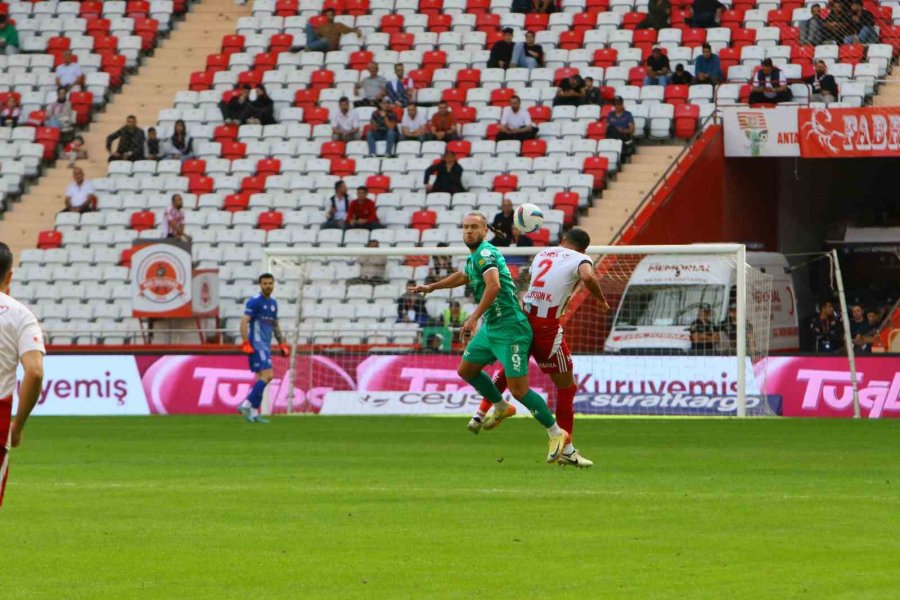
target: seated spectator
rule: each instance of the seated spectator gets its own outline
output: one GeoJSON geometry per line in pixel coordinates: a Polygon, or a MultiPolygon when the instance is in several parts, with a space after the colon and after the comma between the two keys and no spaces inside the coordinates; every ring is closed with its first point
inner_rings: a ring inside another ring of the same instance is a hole
{"type": "Polygon", "coordinates": [[[250,108],[247,122],[256,124],[267,125],[277,124],[274,114],[274,102],[268,94],[264,86],[260,85],[251,94],[250,108]]]}
{"type": "Polygon", "coordinates": [[[6,101],[0,113],[0,126],[7,127],[16,127],[21,116],[21,108],[14,94],[9,94],[6,99],[6,101]]]}
{"type": "Polygon", "coordinates": [[[338,109],[332,110],[330,121],[332,128],[332,136],[333,140],[347,142],[357,139],[360,129],[358,117],[355,111],[350,109],[349,99],[345,96],[339,99],[338,109]]]}
{"type": "Polygon", "coordinates": [[[369,75],[358,82],[354,87],[354,92],[357,96],[362,95],[361,99],[355,102],[355,106],[379,106],[382,99],[386,96],[386,92],[387,83],[386,79],[378,74],[379,69],[377,63],[371,62],[367,68],[369,75]]]}
{"type": "Polygon", "coordinates": [[[863,344],[862,336],[869,332],[869,324],[863,308],[860,304],[854,304],[850,306],[850,317],[848,325],[850,332],[850,336],[853,341],[855,351],[860,351],[863,344]]]}
{"type": "Polygon", "coordinates": [[[602,105],[602,97],[600,88],[594,86],[594,81],[592,77],[584,77],[583,104],[588,105],[602,105]]]}
{"type": "Polygon", "coordinates": [[[845,37],[850,26],[849,21],[851,14],[850,9],[846,8],[843,2],[838,2],[830,1],[828,5],[828,15],[822,24],[824,32],[820,43],[832,42],[836,44],[841,44],[845,37]]]}
{"type": "Polygon", "coordinates": [[[693,78],[690,72],[686,71],[684,67],[681,63],[675,65],[675,69],[669,81],[672,85],[691,85],[693,78]]]}
{"type": "MultiPolygon", "coordinates": [[[[432,265],[429,269],[429,273],[426,277],[425,284],[433,283],[442,279],[450,275],[456,271],[453,267],[451,256],[437,255],[432,256],[432,265]]],[[[450,245],[445,242],[439,242],[436,247],[447,247],[450,245]]]]}
{"type": "MultiPolygon", "coordinates": [[[[719,326],[719,331],[724,334],[728,344],[728,351],[735,354],[737,350],[737,308],[735,303],[729,304],[729,311],[727,317],[719,326]]],[[[750,354],[756,353],[755,340],[752,323],[746,322],[747,352],[750,354]]]]}
{"type": "Polygon", "coordinates": [[[309,21],[305,27],[306,46],[293,46],[290,51],[295,53],[304,50],[324,52],[340,50],[340,36],[350,33],[354,33],[359,37],[363,37],[360,28],[353,28],[335,21],[335,10],[327,7],[323,12],[326,22],[315,29],[309,21]]]}
{"type": "Polygon", "coordinates": [[[327,211],[327,219],[321,229],[346,229],[348,222],[348,216],[350,204],[346,183],[342,180],[335,182],[335,192],[329,200],[329,207],[327,211]]]}
{"type": "Polygon", "coordinates": [[[514,213],[512,200],[508,198],[503,198],[501,205],[501,211],[497,213],[494,217],[491,225],[495,233],[495,237],[490,242],[495,245],[505,245],[512,236],[514,213]],[[501,235],[496,232],[501,232],[501,235]]]}
{"type": "Polygon", "coordinates": [[[609,139],[617,139],[623,141],[623,152],[626,156],[634,152],[634,141],[633,137],[635,130],[635,122],[632,114],[624,108],[624,99],[620,96],[616,96],[614,100],[614,110],[608,114],[606,118],[607,124],[606,137],[609,139]]]}
{"type": "Polygon", "coordinates": [[[428,318],[423,295],[415,293],[416,284],[414,280],[409,280],[406,285],[406,291],[397,301],[397,317],[396,322],[401,323],[416,323],[422,326],[426,325],[428,318]]]}
{"type": "Polygon", "coordinates": [[[60,129],[60,139],[61,143],[65,144],[72,140],[76,119],[75,114],[70,102],[68,101],[65,89],[58,89],[55,101],[47,106],[46,110],[47,116],[46,126],[60,129]]]}
{"type": "MultiPolygon", "coordinates": [[[[425,342],[422,348],[422,353],[434,353],[434,354],[447,352],[444,348],[444,334],[435,331],[433,331],[427,335],[425,342]]],[[[458,336],[454,336],[455,339],[458,336]]]]}
{"type": "Polygon", "coordinates": [[[527,110],[521,107],[521,101],[519,96],[515,95],[511,97],[509,106],[503,108],[499,125],[499,132],[496,138],[497,141],[509,140],[523,140],[534,139],[537,135],[538,131],[538,127],[533,125],[530,114],[527,110]]]}
{"type": "Polygon", "coordinates": [[[145,143],[145,134],[137,125],[137,118],[133,115],[129,115],[124,126],[111,134],[106,139],[106,150],[110,153],[109,160],[111,162],[115,160],[126,160],[133,161],[142,160],[145,143]],[[112,143],[118,139],[116,150],[112,152],[112,143]]]}
{"type": "Polygon", "coordinates": [[[825,39],[826,35],[825,20],[822,16],[820,5],[816,4],[811,7],[811,18],[799,22],[799,39],[801,44],[818,45],[825,39]]]}
{"type": "Polygon", "coordinates": [[[428,193],[434,192],[455,194],[466,191],[462,183],[463,169],[456,159],[456,154],[452,151],[447,150],[445,153],[442,161],[428,167],[425,171],[424,177],[425,189],[428,193]],[[428,184],[429,180],[432,176],[436,176],[433,184],[428,184]]]}
{"type": "MultiPolygon", "coordinates": [[[[387,256],[381,255],[375,255],[362,251],[358,260],[360,267],[360,274],[358,278],[354,280],[356,283],[375,284],[386,283],[386,274],[387,256]]],[[[380,243],[376,240],[370,240],[367,244],[366,248],[378,248],[380,243]]]]}
{"type": "Polygon", "coordinates": [[[165,212],[163,222],[163,237],[177,239],[190,242],[192,238],[185,231],[185,214],[183,210],[183,199],[181,194],[175,193],[171,199],[171,205],[165,212]]]}
{"type": "Polygon", "coordinates": [[[382,100],[380,105],[372,114],[369,130],[366,135],[366,139],[368,146],[368,155],[372,157],[376,156],[377,147],[376,142],[386,140],[386,154],[393,157],[396,153],[396,146],[399,140],[399,133],[396,115],[390,106],[388,101],[382,100]]]}
{"type": "Polygon", "coordinates": [[[514,31],[511,27],[507,27],[502,30],[502,38],[496,42],[491,49],[487,65],[488,68],[499,68],[506,69],[512,66],[512,60],[514,47],[513,38],[514,31]]]}
{"type": "Polygon", "coordinates": [[[552,13],[556,11],[556,0],[533,0],[533,6],[532,13],[543,13],[548,14],[552,13]]]}
{"type": "Polygon", "coordinates": [[[186,160],[193,157],[192,139],[188,136],[185,123],[182,119],[178,119],[175,123],[172,135],[164,142],[163,149],[163,157],[180,160],[186,160]]]}
{"type": "Polygon", "coordinates": [[[842,341],[843,337],[841,324],[835,313],[833,304],[830,300],[826,300],[821,303],[818,314],[813,317],[810,323],[810,328],[814,336],[816,352],[833,352],[842,348],[842,341]]]}
{"type": "Polygon", "coordinates": [[[757,71],[749,98],[749,104],[768,103],[775,104],[792,100],[793,96],[783,72],[773,66],[773,61],[769,58],[762,60],[762,67],[757,71]]]}
{"type": "Polygon", "coordinates": [[[829,103],[838,100],[838,86],[833,76],[827,73],[827,65],[824,60],[817,60],[815,64],[815,74],[803,80],[811,86],[811,92],[810,101],[817,102],[824,102],[829,103]]]}
{"type": "Polygon", "coordinates": [[[77,160],[82,160],[87,158],[87,153],[84,140],[82,136],[78,135],[73,138],[64,148],[64,153],[68,162],[68,166],[71,168],[75,166],[77,160]]]}
{"type": "Polygon", "coordinates": [[[73,61],[73,55],[71,51],[67,50],[62,54],[62,62],[55,68],[56,82],[58,87],[68,91],[76,86],[80,88],[84,86],[85,76],[79,64],[73,61]]]}
{"type": "Polygon", "coordinates": [[[717,27],[721,21],[722,14],[726,7],[718,0],[694,0],[692,7],[692,15],[689,21],[690,27],[699,28],[712,28],[717,27]]]}
{"type": "Polygon", "coordinates": [[[249,85],[243,85],[237,94],[232,96],[228,102],[220,102],[220,108],[225,122],[238,125],[246,123],[250,116],[251,112],[251,106],[250,93],[251,89],[249,85]]]}
{"type": "Polygon", "coordinates": [[[528,14],[532,12],[533,8],[533,0],[512,0],[511,9],[510,7],[511,12],[515,13],[524,14],[528,14]]]}
{"type": "Polygon", "coordinates": [[[460,342],[459,335],[459,328],[465,323],[469,316],[469,313],[462,309],[461,304],[458,300],[451,300],[449,306],[442,312],[441,319],[441,324],[452,331],[452,341],[456,343],[460,342]]]}
{"type": "Polygon", "coordinates": [[[427,132],[427,120],[424,114],[420,112],[415,104],[409,104],[404,114],[400,124],[400,129],[401,139],[406,140],[410,140],[425,141],[427,132]]]}
{"type": "Polygon", "coordinates": [[[669,58],[664,54],[659,46],[654,46],[650,55],[645,62],[647,75],[644,80],[644,85],[659,85],[666,86],[671,72],[669,58]]]}
{"type": "Polygon", "coordinates": [[[13,55],[19,52],[20,43],[18,33],[16,28],[13,24],[9,22],[7,14],[0,14],[0,52],[7,55],[13,55]]]}
{"type": "Polygon", "coordinates": [[[432,117],[428,126],[428,139],[448,142],[460,139],[459,130],[459,125],[456,123],[454,115],[450,111],[446,101],[441,100],[438,104],[437,111],[432,117]]]}
{"type": "Polygon", "coordinates": [[[381,228],[382,227],[378,218],[376,205],[374,201],[368,197],[368,189],[364,186],[360,186],[357,190],[357,198],[349,203],[347,218],[347,223],[350,228],[359,228],[372,230],[381,228]]]}
{"type": "Polygon", "coordinates": [[[147,131],[143,154],[145,160],[159,160],[161,156],[161,142],[158,137],[155,127],[149,127],[147,131]]]}
{"type": "Polygon", "coordinates": [[[573,106],[578,106],[584,103],[584,81],[577,73],[560,81],[556,95],[553,102],[553,106],[560,106],[564,105],[573,106]]]}
{"type": "Polygon", "coordinates": [[[646,18],[637,25],[637,29],[654,29],[659,30],[670,26],[670,22],[671,6],[669,0],[650,0],[648,7],[648,14],[646,18]]]}
{"type": "Polygon", "coordinates": [[[870,44],[878,42],[878,34],[875,28],[875,21],[873,15],[868,11],[863,8],[862,0],[855,0],[850,5],[850,11],[847,21],[848,27],[847,32],[849,32],[843,39],[843,44],[870,44]]]}
{"type": "Polygon", "coordinates": [[[513,54],[511,60],[512,66],[523,68],[532,69],[542,67],[544,54],[542,47],[535,43],[535,34],[531,31],[527,31],[525,35],[525,41],[514,44],[513,54]]]}
{"type": "Polygon", "coordinates": [[[395,79],[387,83],[386,88],[387,98],[394,104],[405,107],[410,103],[410,93],[414,91],[412,79],[405,76],[405,67],[401,62],[394,66],[395,79]]]}
{"type": "MultiPolygon", "coordinates": [[[[859,352],[864,353],[871,353],[873,346],[877,340],[881,325],[881,315],[879,310],[875,308],[871,308],[866,311],[866,319],[867,327],[861,333],[858,341],[859,345],[859,352]]],[[[857,343],[856,337],[853,342],[857,343]]]]}
{"type": "Polygon", "coordinates": [[[719,329],[712,319],[711,308],[709,304],[702,304],[698,311],[698,317],[691,323],[690,327],[691,349],[696,352],[710,352],[715,350],[719,340],[719,329]]]}
{"type": "Polygon", "coordinates": [[[708,84],[715,85],[721,82],[724,78],[721,67],[719,56],[713,53],[710,44],[703,42],[701,55],[694,60],[694,84],[708,84]]]}
{"type": "Polygon", "coordinates": [[[69,183],[65,190],[65,207],[62,212],[73,212],[84,213],[96,210],[97,199],[95,193],[95,189],[92,183],[84,179],[84,171],[77,167],[73,169],[73,181],[69,183]]]}

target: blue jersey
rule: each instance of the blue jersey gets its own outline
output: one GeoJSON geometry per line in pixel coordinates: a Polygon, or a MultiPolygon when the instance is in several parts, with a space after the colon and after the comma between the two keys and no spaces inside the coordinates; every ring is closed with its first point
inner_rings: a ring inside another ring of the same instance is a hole
{"type": "Polygon", "coordinates": [[[257,294],[249,299],[246,305],[244,314],[251,317],[249,328],[249,340],[254,348],[270,348],[273,335],[273,330],[278,318],[278,310],[277,301],[271,297],[266,297],[262,294],[257,294]]]}

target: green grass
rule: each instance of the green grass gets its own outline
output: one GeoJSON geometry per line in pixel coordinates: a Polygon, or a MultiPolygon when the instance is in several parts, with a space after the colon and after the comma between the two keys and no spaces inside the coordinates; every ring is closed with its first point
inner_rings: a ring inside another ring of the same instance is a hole
{"type": "Polygon", "coordinates": [[[543,464],[545,434],[530,420],[514,419],[498,430],[473,437],[456,418],[280,418],[268,426],[248,426],[238,418],[170,417],[162,418],[34,418],[28,427],[23,448],[15,451],[5,507],[0,512],[0,599],[226,599],[413,598],[844,599],[898,599],[900,520],[900,422],[855,422],[843,420],[583,419],[576,424],[579,447],[599,465],[587,472],[543,464]]]}

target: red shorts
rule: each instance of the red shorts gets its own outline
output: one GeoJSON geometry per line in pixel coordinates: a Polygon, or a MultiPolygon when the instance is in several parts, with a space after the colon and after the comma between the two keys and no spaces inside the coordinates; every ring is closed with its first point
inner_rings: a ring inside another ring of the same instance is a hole
{"type": "Polygon", "coordinates": [[[9,436],[11,420],[12,398],[0,399],[0,506],[2,506],[5,487],[7,479],[9,463],[9,436]]]}
{"type": "Polygon", "coordinates": [[[573,367],[572,357],[564,338],[564,331],[557,321],[550,321],[529,316],[533,332],[533,339],[531,349],[531,354],[542,371],[547,374],[553,374],[571,372],[573,367]]]}

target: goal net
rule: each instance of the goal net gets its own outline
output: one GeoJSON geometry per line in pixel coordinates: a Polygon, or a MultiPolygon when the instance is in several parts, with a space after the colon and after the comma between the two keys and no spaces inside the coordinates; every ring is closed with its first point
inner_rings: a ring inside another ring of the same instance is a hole
{"type": "MultiPolygon", "coordinates": [[[[773,327],[772,276],[749,264],[744,247],[733,243],[677,246],[613,247],[592,246],[587,251],[610,309],[606,311],[579,283],[561,319],[573,358],[573,371],[578,387],[576,413],[619,415],[766,415],[778,413],[778,405],[766,396],[765,360],[773,327]]],[[[281,324],[291,346],[291,357],[273,359],[275,382],[269,387],[268,407],[273,413],[365,414],[466,414],[473,412],[481,398],[455,372],[464,348],[459,339],[459,327],[476,305],[469,286],[437,291],[425,297],[410,293],[408,286],[432,282],[464,267],[469,250],[461,245],[448,247],[267,248],[264,268],[276,276],[281,324]]],[[[531,282],[531,260],[542,248],[501,248],[521,298],[531,282]]],[[[556,387],[531,359],[530,384],[555,407],[556,387]]],[[[499,362],[486,369],[492,374],[500,368],[499,362]]]]}

